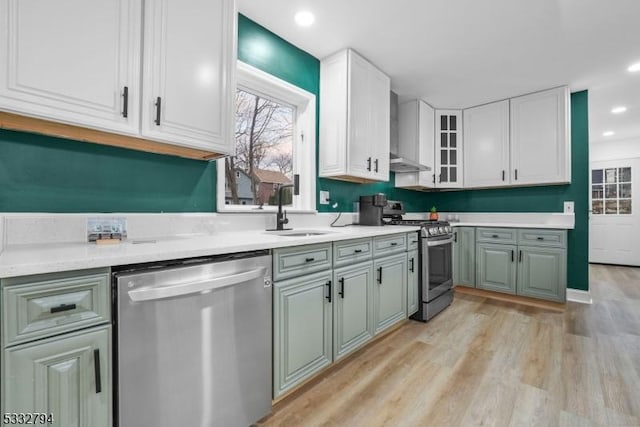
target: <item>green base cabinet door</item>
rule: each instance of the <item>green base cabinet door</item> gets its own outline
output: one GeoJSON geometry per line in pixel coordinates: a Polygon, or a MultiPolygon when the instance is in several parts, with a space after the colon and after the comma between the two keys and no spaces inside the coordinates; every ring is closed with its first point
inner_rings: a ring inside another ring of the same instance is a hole
{"type": "Polygon", "coordinates": [[[373,263],[371,261],[334,270],[335,298],[333,302],[333,342],[334,360],[338,360],[361,346],[372,338],[374,330],[372,313],[373,299],[373,263]]]}
{"type": "Polygon", "coordinates": [[[407,317],[412,315],[418,311],[419,305],[419,265],[418,250],[412,250],[407,253],[408,261],[407,295],[407,317]]]}
{"type": "Polygon", "coordinates": [[[407,299],[406,295],[407,283],[407,253],[400,254],[374,260],[374,300],[375,332],[376,334],[386,329],[406,317],[406,309],[407,299]]]}
{"type": "Polygon", "coordinates": [[[332,302],[335,297],[331,271],[309,275],[274,283],[273,327],[274,331],[274,398],[278,396],[305,380],[332,362],[332,302]]]}
{"type": "Polygon", "coordinates": [[[476,287],[476,252],[475,248],[476,242],[475,231],[475,227],[456,227],[454,230],[454,244],[453,250],[454,258],[453,262],[454,268],[453,276],[454,284],[469,287],[476,287]]]}
{"type": "Polygon", "coordinates": [[[560,302],[564,302],[566,298],[566,249],[535,247],[521,247],[519,249],[518,283],[517,288],[518,295],[545,299],[560,302]]]}
{"type": "Polygon", "coordinates": [[[516,294],[517,258],[517,246],[485,243],[477,243],[477,247],[476,258],[477,262],[476,283],[477,288],[512,294],[516,294]]]}
{"type": "Polygon", "coordinates": [[[92,329],[12,347],[4,351],[3,390],[3,413],[34,413],[51,414],[54,422],[46,425],[65,427],[110,427],[112,422],[111,366],[110,325],[92,329]]]}

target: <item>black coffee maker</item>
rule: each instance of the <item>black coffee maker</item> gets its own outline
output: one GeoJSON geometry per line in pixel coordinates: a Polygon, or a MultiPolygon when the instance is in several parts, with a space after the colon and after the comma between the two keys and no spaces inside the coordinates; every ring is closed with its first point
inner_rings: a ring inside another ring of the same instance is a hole
{"type": "Polygon", "coordinates": [[[374,195],[360,196],[359,199],[359,225],[372,226],[383,226],[383,210],[387,203],[387,199],[385,193],[379,193],[374,195]]]}

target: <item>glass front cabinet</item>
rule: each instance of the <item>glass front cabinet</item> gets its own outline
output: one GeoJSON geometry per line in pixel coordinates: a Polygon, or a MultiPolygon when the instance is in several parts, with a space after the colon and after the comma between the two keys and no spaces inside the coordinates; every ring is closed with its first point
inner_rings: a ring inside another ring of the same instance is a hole
{"type": "Polygon", "coordinates": [[[463,173],[462,172],[462,161],[463,157],[462,146],[462,110],[436,110],[436,125],[435,158],[436,166],[434,172],[434,183],[436,188],[462,188],[463,173]]]}

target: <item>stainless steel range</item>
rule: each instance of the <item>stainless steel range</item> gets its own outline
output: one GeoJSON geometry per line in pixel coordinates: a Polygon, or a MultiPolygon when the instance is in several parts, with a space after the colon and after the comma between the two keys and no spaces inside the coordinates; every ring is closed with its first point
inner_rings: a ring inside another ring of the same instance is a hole
{"type": "Polygon", "coordinates": [[[388,201],[387,206],[384,210],[385,224],[396,225],[415,225],[421,227],[420,233],[419,256],[420,261],[419,276],[420,302],[419,311],[411,317],[416,320],[427,321],[450,305],[453,300],[453,268],[452,259],[454,238],[451,226],[447,221],[434,221],[419,219],[405,219],[401,216],[405,213],[402,202],[394,201],[388,201]]]}

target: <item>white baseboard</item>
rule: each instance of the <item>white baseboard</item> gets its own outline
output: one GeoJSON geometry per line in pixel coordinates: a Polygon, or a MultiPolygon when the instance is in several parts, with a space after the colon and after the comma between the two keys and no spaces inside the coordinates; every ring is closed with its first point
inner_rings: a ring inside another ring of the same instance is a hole
{"type": "Polygon", "coordinates": [[[573,289],[568,288],[566,293],[566,297],[567,301],[575,302],[579,303],[588,304],[592,304],[592,299],[589,291],[573,289]]]}

